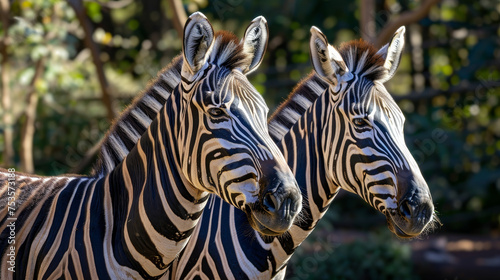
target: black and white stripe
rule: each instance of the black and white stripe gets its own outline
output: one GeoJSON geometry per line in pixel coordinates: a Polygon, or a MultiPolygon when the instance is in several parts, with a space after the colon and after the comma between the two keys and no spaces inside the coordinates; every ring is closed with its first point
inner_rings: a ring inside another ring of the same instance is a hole
{"type": "MultiPolygon", "coordinates": [[[[149,90],[114,126],[115,130],[108,135],[109,146],[104,151],[103,161],[94,176],[39,177],[16,173],[15,247],[16,259],[15,273],[9,272],[7,262],[10,246],[6,241],[10,233],[7,202],[9,172],[0,169],[0,279],[44,279],[51,278],[96,279],[132,279],[161,277],[188,241],[211,193],[218,195],[238,209],[251,221],[257,219],[254,227],[263,234],[277,234],[287,230],[300,209],[301,199],[296,182],[283,157],[267,132],[266,120],[267,108],[262,98],[243,75],[257,66],[252,53],[243,52],[243,45],[232,35],[225,33],[197,40],[189,33],[184,33],[192,49],[183,51],[183,59],[174,60],[173,66],[176,70],[180,64],[181,80],[169,95],[161,92],[169,90],[162,74],[149,90]],[[277,205],[275,212],[265,206],[269,199],[290,207],[285,212],[277,205]],[[132,149],[127,149],[139,134],[132,149]],[[159,106],[162,97],[166,100],[159,106]],[[123,157],[119,163],[113,161],[123,157]]],[[[211,26],[207,19],[200,13],[194,13],[185,26],[211,26]]],[[[263,22],[258,20],[259,29],[263,22]]]]}
{"type": "MultiPolygon", "coordinates": [[[[269,120],[269,132],[282,151],[300,184],[306,203],[303,208],[302,216],[288,232],[279,237],[271,238],[263,237],[251,228],[245,215],[215,196],[211,196],[193,236],[179,258],[163,279],[256,279],[283,278],[286,264],[296,248],[312,231],[327,209],[340,188],[356,193],[371,205],[388,216],[391,229],[400,236],[409,236],[394,227],[392,213],[398,212],[409,186],[404,186],[405,179],[397,178],[411,170],[418,175],[419,171],[405,146],[402,131],[404,118],[401,112],[382,84],[396,70],[402,47],[404,29],[397,31],[392,41],[378,52],[364,42],[352,42],[344,45],[334,57],[337,62],[339,58],[345,63],[338,63],[337,72],[343,72],[343,77],[337,78],[337,73],[330,69],[326,72],[335,77],[324,77],[320,74],[311,74],[296,87],[288,99],[269,120]],[[388,59],[387,49],[395,42],[398,47],[388,59]]],[[[418,201],[428,208],[416,232],[420,233],[428,225],[432,215],[432,203],[428,201],[418,201]]],[[[330,48],[323,34],[316,34],[310,41],[324,44],[322,49],[312,45],[312,50],[324,55],[323,48],[330,48]]],[[[422,187],[415,189],[422,193],[423,200],[431,198],[424,181],[422,187]]],[[[317,73],[325,73],[322,65],[314,65],[317,73]]]]}
{"type": "MultiPolygon", "coordinates": [[[[337,64],[344,77],[336,78],[320,78],[321,74],[309,76],[291,93],[290,97],[278,110],[269,121],[269,129],[292,169],[300,186],[305,202],[301,216],[288,232],[281,236],[271,238],[262,236],[250,228],[244,215],[215,196],[211,197],[192,238],[164,279],[282,279],[289,259],[298,245],[308,236],[329,207],[335,196],[341,188],[356,193],[368,203],[387,216],[389,227],[397,236],[406,237],[416,236],[425,230],[434,219],[432,202],[429,191],[412,157],[405,146],[402,130],[404,118],[400,110],[381,82],[397,68],[386,67],[386,53],[377,54],[373,47],[363,42],[351,42],[343,46],[337,55],[345,64],[337,64]],[[413,208],[415,215],[405,216],[407,208],[413,208]],[[405,215],[403,223],[397,219],[405,215]]],[[[394,38],[400,47],[404,29],[399,29],[394,38]]],[[[325,53],[323,48],[318,49],[312,48],[312,52],[325,53]]],[[[312,41],[318,38],[313,29],[312,41]]],[[[331,69],[330,75],[339,74],[331,69]]],[[[321,73],[316,64],[316,72],[321,73]]]]}
{"type": "Polygon", "coordinates": [[[157,77],[140,96],[138,96],[118,118],[114,123],[107,134],[102,143],[99,155],[99,159],[92,173],[98,176],[103,176],[115,168],[132,149],[141,136],[149,126],[156,115],[163,106],[175,87],[181,82],[181,69],[183,62],[182,55],[178,55],[170,64],[160,71],[157,77]]]}

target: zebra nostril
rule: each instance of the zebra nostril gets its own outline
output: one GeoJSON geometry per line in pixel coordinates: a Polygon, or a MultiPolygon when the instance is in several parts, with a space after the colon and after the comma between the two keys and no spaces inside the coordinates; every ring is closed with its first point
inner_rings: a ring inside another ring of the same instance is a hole
{"type": "Polygon", "coordinates": [[[275,196],[271,193],[267,193],[264,197],[263,201],[263,205],[264,205],[270,213],[275,212],[277,208],[279,208],[278,202],[275,196]]]}
{"type": "Polygon", "coordinates": [[[412,217],[412,212],[413,214],[412,208],[408,200],[406,200],[402,202],[399,208],[401,214],[407,219],[411,219],[412,217]]]}

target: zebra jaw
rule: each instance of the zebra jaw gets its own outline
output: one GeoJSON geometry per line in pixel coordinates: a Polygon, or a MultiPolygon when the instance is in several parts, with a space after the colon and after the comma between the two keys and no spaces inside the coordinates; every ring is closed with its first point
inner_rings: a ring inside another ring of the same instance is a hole
{"type": "Polygon", "coordinates": [[[405,233],[397,224],[392,218],[392,217],[389,213],[386,217],[389,230],[395,234],[397,236],[401,238],[412,238],[417,236],[421,233],[414,235],[410,235],[405,233]]]}

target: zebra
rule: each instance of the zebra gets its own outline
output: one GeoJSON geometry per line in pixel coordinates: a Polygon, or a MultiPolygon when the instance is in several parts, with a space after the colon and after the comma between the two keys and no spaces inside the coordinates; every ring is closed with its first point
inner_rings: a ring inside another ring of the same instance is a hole
{"type": "MultiPolygon", "coordinates": [[[[269,133],[282,151],[300,184],[304,204],[299,218],[287,233],[273,238],[262,236],[252,229],[245,215],[215,196],[211,196],[192,237],[183,251],[163,279],[283,279],[287,263],[295,250],[311,232],[322,217],[341,188],[357,194],[387,217],[389,229],[401,238],[411,238],[430,230],[440,221],[434,213],[431,195],[417,165],[404,144],[403,126],[404,116],[383,85],[396,73],[404,46],[404,26],[397,30],[388,44],[378,50],[364,41],[354,41],[343,44],[339,50],[328,44],[327,38],[314,26],[311,30],[311,55],[315,71],[299,83],[287,99],[269,119],[269,133]]],[[[131,126],[138,119],[127,119],[120,125],[131,126]]],[[[107,148],[114,149],[104,141],[107,148]]],[[[142,95],[137,102],[146,97],[142,95]]]]}
{"type": "Polygon", "coordinates": [[[301,214],[289,231],[280,236],[272,237],[262,236],[250,227],[246,217],[216,197],[212,195],[190,241],[163,279],[284,279],[287,263],[295,250],[311,232],[328,209],[339,190],[343,189],[358,195],[370,205],[386,216],[389,229],[399,238],[414,238],[432,229],[439,220],[435,215],[430,191],[414,159],[405,145],[403,131],[404,117],[401,111],[382,83],[393,77],[398,67],[404,45],[405,27],[398,28],[389,43],[377,51],[373,46],[361,40],[345,43],[338,50],[329,44],[325,35],[317,27],[312,27],[310,44],[311,58],[315,71],[297,85],[287,100],[277,110],[269,120],[269,132],[282,151],[298,182],[305,202],[301,214]]]}
{"type": "MultiPolygon", "coordinates": [[[[235,36],[227,32],[214,33],[212,26],[204,15],[198,12],[189,17],[184,27],[181,73],[180,81],[159,109],[146,129],[139,122],[132,127],[144,131],[134,146],[109,173],[97,173],[91,176],[71,175],[44,177],[0,170],[0,279],[64,278],[105,279],[160,278],[188,241],[211,193],[219,196],[245,214],[255,229],[264,235],[279,235],[288,230],[301,208],[301,197],[297,183],[278,148],[269,136],[266,123],[267,107],[262,97],[245,77],[260,64],[267,42],[267,25],[261,18],[251,23],[243,40],[239,42],[235,36]],[[13,226],[15,235],[13,244],[7,242],[13,226]],[[9,263],[13,252],[15,261],[13,265],[9,263]],[[10,197],[14,197],[15,206],[11,204],[10,197]]],[[[160,76],[150,87],[160,91],[165,82],[160,76]]],[[[121,139],[111,140],[119,147],[121,139]]],[[[130,113],[140,115],[139,109],[130,113]]]]}

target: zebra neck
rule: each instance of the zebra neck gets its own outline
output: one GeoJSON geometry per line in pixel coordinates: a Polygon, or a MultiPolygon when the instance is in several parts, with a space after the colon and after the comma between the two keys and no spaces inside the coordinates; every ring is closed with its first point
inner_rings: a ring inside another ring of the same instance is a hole
{"type": "Polygon", "coordinates": [[[120,116],[111,127],[103,140],[99,154],[99,159],[92,172],[95,175],[104,176],[113,170],[124,158],[132,149],[141,136],[147,129],[170,95],[181,80],[182,54],[173,59],[171,63],[159,72],[158,75],[141,94],[132,103],[120,116]]]}
{"type": "Polygon", "coordinates": [[[113,226],[108,226],[112,232],[112,245],[117,261],[140,272],[142,276],[147,278],[161,275],[184,247],[196,225],[206,203],[207,193],[201,192],[190,185],[180,169],[174,148],[176,141],[168,123],[168,102],[124,160],[105,178],[109,189],[112,218],[106,221],[113,226]]]}
{"type": "Polygon", "coordinates": [[[269,119],[268,127],[269,129],[270,135],[275,142],[282,140],[289,131],[300,119],[305,113],[314,103],[330,86],[312,71],[305,79],[301,81],[289,96],[285,102],[279,106],[269,119]]]}
{"type": "Polygon", "coordinates": [[[294,244],[300,244],[308,235],[313,230],[317,223],[328,209],[339,188],[328,169],[329,163],[332,159],[327,157],[325,151],[329,150],[334,151],[333,141],[332,137],[336,135],[335,128],[336,130],[333,110],[333,102],[328,91],[325,91],[304,114],[300,120],[290,129],[289,133],[284,136],[280,146],[287,161],[294,173],[302,193],[304,202],[301,217],[290,230],[291,238],[283,242],[291,242],[283,247],[294,248],[288,253],[291,254],[296,247],[294,244]]]}

